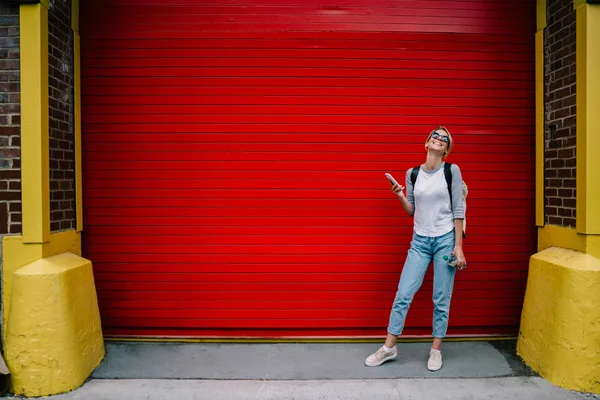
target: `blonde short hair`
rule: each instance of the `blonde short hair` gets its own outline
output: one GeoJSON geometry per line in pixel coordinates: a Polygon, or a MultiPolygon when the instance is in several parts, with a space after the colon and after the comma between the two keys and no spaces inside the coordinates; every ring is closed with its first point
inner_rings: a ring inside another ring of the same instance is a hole
{"type": "Polygon", "coordinates": [[[440,130],[444,131],[447,135],[449,139],[448,145],[447,147],[447,151],[444,153],[443,158],[446,158],[450,153],[452,149],[453,145],[453,139],[451,134],[448,129],[443,126],[438,126],[438,127],[432,130],[429,135],[425,143],[425,147],[427,150],[427,146],[430,140],[433,133],[440,130]]]}

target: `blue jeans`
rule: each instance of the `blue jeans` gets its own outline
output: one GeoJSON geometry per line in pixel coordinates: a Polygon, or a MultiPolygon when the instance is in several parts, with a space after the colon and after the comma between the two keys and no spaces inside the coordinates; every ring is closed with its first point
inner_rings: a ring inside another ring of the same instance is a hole
{"type": "Polygon", "coordinates": [[[455,245],[455,234],[454,230],[446,234],[438,237],[431,237],[421,236],[414,233],[399,283],[389,320],[388,333],[398,336],[402,333],[407,313],[414,296],[421,286],[426,272],[433,258],[434,266],[434,278],[433,301],[434,305],[433,322],[433,338],[444,338],[447,330],[451,297],[456,269],[448,265],[448,260],[443,260],[444,255],[450,257],[455,245]]]}

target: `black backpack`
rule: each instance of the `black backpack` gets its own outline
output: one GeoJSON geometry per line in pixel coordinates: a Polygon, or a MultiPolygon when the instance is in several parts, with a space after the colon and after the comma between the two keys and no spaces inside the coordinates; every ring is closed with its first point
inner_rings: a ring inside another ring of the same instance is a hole
{"type": "MultiPolygon", "coordinates": [[[[446,162],[444,166],[444,173],[445,179],[447,183],[450,199],[451,209],[453,206],[452,197],[452,173],[451,168],[452,164],[446,162]]],[[[465,202],[465,219],[463,222],[463,238],[466,238],[466,199],[468,192],[467,185],[463,182],[463,199],[465,202]]],[[[410,178],[413,188],[413,192],[418,174],[420,170],[420,165],[412,169],[410,178]]]]}

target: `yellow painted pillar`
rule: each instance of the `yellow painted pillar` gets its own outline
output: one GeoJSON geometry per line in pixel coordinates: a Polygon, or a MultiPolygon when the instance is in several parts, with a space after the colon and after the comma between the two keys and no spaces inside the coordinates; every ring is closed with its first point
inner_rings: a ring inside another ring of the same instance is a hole
{"type": "Polygon", "coordinates": [[[536,131],[536,156],[535,160],[536,170],[535,180],[536,184],[535,211],[536,219],[536,226],[544,226],[544,51],[544,30],[546,26],[546,0],[537,0],[537,17],[536,22],[537,30],[535,36],[535,86],[536,90],[535,99],[536,131]]]}
{"type": "Polygon", "coordinates": [[[48,0],[42,0],[40,4],[24,4],[20,6],[21,74],[21,127],[23,236],[5,236],[2,241],[3,329],[4,356],[11,375],[11,389],[15,394],[35,397],[52,395],[70,391],[81,385],[103,358],[104,346],[91,260],[81,258],[81,172],[80,85],[78,19],[78,1],[74,0],[72,14],[75,48],[75,135],[76,153],[77,229],[50,234],[49,171],[48,48],[48,0]]]}
{"type": "Polygon", "coordinates": [[[598,71],[600,71],[600,5],[583,4],[576,8],[577,18],[576,68],[577,108],[577,180],[576,184],[577,196],[577,207],[576,226],[579,233],[590,235],[600,235],[600,158],[595,150],[600,136],[600,77],[598,71]]]}
{"type": "Polygon", "coordinates": [[[20,22],[21,32],[27,32],[20,35],[21,103],[21,159],[22,181],[28,184],[22,184],[22,219],[23,239],[25,243],[42,243],[47,242],[50,235],[49,165],[49,147],[48,64],[48,8],[42,4],[20,6],[20,22]]]}
{"type": "MultiPolygon", "coordinates": [[[[600,5],[587,4],[585,0],[574,0],[576,15],[576,91],[577,123],[576,176],[576,229],[553,226],[543,226],[544,187],[538,180],[536,187],[536,223],[541,226],[538,230],[538,252],[531,257],[529,273],[517,347],[517,351],[524,361],[543,377],[556,385],[569,389],[600,394],[600,208],[600,157],[594,154],[595,144],[600,138],[600,63],[600,5]]],[[[543,179],[543,127],[544,123],[543,103],[540,108],[540,87],[536,84],[536,134],[537,177],[543,179]]],[[[543,28],[536,33],[536,78],[543,75],[543,46],[543,28]]],[[[538,1],[538,22],[545,19],[545,1],[538,1]]]]}
{"type": "Polygon", "coordinates": [[[73,41],[74,51],[74,136],[75,158],[75,180],[76,178],[75,187],[76,219],[76,231],[80,233],[83,229],[83,206],[82,183],[82,157],[81,134],[81,75],[80,52],[79,17],[79,0],[72,0],[72,26],[74,42],[73,41]]]}

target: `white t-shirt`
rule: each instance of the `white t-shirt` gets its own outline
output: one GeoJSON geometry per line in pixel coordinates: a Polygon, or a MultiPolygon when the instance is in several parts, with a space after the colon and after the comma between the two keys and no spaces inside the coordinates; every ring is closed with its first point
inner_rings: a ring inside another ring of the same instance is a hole
{"type": "Polygon", "coordinates": [[[450,203],[450,197],[444,173],[444,161],[440,166],[432,171],[425,170],[422,165],[413,189],[410,177],[412,168],[407,171],[406,180],[406,188],[407,200],[412,203],[415,209],[414,214],[414,232],[420,236],[437,237],[446,234],[454,229],[454,219],[464,219],[464,205],[462,191],[462,177],[458,165],[451,164],[452,180],[452,193],[453,208],[450,203]]]}

